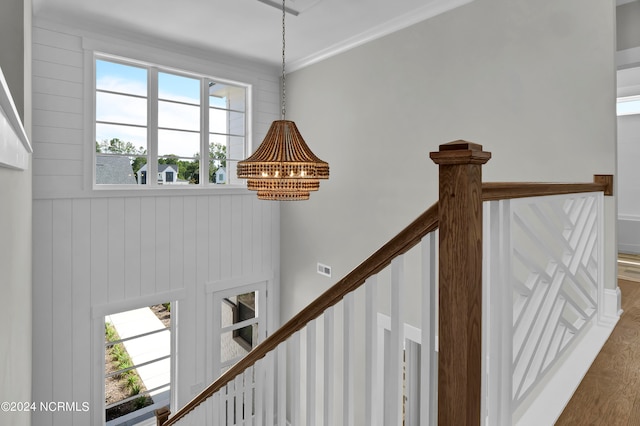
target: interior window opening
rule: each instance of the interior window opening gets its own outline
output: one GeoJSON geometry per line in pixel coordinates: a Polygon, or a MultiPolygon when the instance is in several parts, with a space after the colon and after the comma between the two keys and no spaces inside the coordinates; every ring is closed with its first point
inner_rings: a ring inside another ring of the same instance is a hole
{"type": "Polygon", "coordinates": [[[105,399],[105,418],[107,426],[126,425],[140,425],[153,420],[155,409],[170,405],[171,395],[171,302],[154,305],[108,315],[104,317],[104,328],[105,332],[104,349],[105,368],[104,377],[105,399]]]}

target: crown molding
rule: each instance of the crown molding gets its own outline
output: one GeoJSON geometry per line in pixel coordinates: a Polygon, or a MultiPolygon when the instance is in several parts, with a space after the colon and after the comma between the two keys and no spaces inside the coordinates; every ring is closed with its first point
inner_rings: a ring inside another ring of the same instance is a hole
{"type": "Polygon", "coordinates": [[[298,60],[293,61],[287,65],[289,72],[291,72],[301,69],[375,40],[446,12],[472,2],[473,0],[437,0],[407,14],[400,16],[345,40],[313,54],[298,60]]]}

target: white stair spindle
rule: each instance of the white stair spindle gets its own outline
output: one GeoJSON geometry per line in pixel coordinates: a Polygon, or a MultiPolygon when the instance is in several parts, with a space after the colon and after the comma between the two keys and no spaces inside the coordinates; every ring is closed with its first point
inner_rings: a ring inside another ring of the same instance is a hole
{"type": "Polygon", "coordinates": [[[220,408],[220,390],[213,395],[211,399],[211,403],[209,404],[208,419],[211,419],[212,426],[220,426],[220,420],[219,416],[220,408]]]}
{"type": "Polygon", "coordinates": [[[255,410],[252,424],[259,426],[264,425],[263,415],[264,417],[264,411],[265,389],[267,385],[266,380],[266,373],[265,368],[268,364],[268,356],[272,353],[268,353],[263,359],[258,361],[255,366],[254,393],[255,410]]]}
{"type": "Polygon", "coordinates": [[[244,400],[243,395],[244,397],[244,374],[240,374],[234,379],[235,385],[235,391],[233,400],[235,403],[235,426],[244,425],[243,414],[244,400]]]}
{"type": "Polygon", "coordinates": [[[324,314],[324,404],[323,421],[325,426],[333,426],[334,424],[334,361],[333,353],[334,345],[334,308],[330,307],[324,314]]]}
{"type": "Polygon", "coordinates": [[[391,347],[390,360],[390,383],[385,385],[389,390],[390,400],[384,402],[389,411],[390,426],[402,426],[403,376],[404,325],[402,304],[403,296],[404,274],[404,265],[403,256],[398,256],[391,262],[391,332],[390,343],[391,347]]]}
{"type": "Polygon", "coordinates": [[[306,406],[307,422],[307,426],[315,426],[316,414],[315,410],[316,404],[316,379],[317,375],[316,368],[316,321],[314,320],[307,325],[307,364],[306,368],[307,372],[307,402],[306,406]]]}
{"type": "Polygon", "coordinates": [[[260,389],[260,393],[264,402],[264,420],[256,422],[258,426],[275,424],[274,406],[275,402],[274,396],[276,392],[275,379],[275,372],[276,368],[275,361],[275,355],[277,350],[271,352],[266,355],[264,365],[263,363],[264,372],[263,376],[265,381],[263,385],[260,389]]]}
{"type": "Polygon", "coordinates": [[[291,425],[301,425],[301,418],[300,414],[301,410],[300,385],[301,365],[300,342],[300,332],[296,332],[290,339],[292,355],[292,360],[291,364],[292,368],[292,388],[291,425]]]}
{"type": "Polygon", "coordinates": [[[249,426],[253,426],[254,391],[255,387],[254,382],[255,366],[246,369],[244,373],[244,402],[243,411],[244,425],[249,426]]]}
{"type": "Polygon", "coordinates": [[[436,267],[437,263],[437,232],[431,232],[421,241],[422,286],[422,314],[421,337],[421,367],[420,416],[420,426],[436,425],[437,421],[437,354],[435,346],[437,303],[436,297],[437,277],[436,267]]]}
{"type": "Polygon", "coordinates": [[[343,392],[343,426],[350,426],[354,424],[354,339],[355,335],[354,328],[354,291],[345,296],[343,305],[344,311],[344,351],[343,392]]]}
{"type": "Polygon", "coordinates": [[[278,403],[277,418],[278,426],[287,426],[287,420],[286,416],[287,410],[287,341],[278,346],[277,351],[277,405],[278,403]]]}
{"type": "Polygon", "coordinates": [[[377,311],[377,276],[370,277],[365,284],[365,296],[366,300],[365,313],[365,345],[366,343],[365,354],[366,371],[365,378],[365,425],[378,426],[380,419],[377,413],[382,401],[379,395],[380,385],[380,381],[378,363],[378,340],[377,311]]]}

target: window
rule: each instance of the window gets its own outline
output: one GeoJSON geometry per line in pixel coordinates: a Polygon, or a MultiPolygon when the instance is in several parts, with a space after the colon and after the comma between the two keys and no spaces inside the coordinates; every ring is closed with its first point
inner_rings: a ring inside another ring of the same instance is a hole
{"type": "Polygon", "coordinates": [[[247,97],[250,88],[246,85],[219,81],[208,77],[125,60],[97,55],[95,61],[95,187],[155,187],[170,185],[204,186],[243,183],[235,177],[237,162],[245,157],[247,141],[247,97]],[[218,170],[223,170],[225,179],[220,182],[218,170]],[[158,179],[148,179],[149,174],[158,175],[158,179]]]}
{"type": "Polygon", "coordinates": [[[640,96],[630,96],[628,97],[622,97],[617,99],[617,116],[630,115],[640,114],[640,96]]]}
{"type": "Polygon", "coordinates": [[[107,426],[134,424],[153,417],[155,409],[169,405],[171,388],[171,303],[163,303],[156,305],[108,315],[104,318],[105,336],[105,371],[104,376],[105,398],[105,418],[107,426]]]}

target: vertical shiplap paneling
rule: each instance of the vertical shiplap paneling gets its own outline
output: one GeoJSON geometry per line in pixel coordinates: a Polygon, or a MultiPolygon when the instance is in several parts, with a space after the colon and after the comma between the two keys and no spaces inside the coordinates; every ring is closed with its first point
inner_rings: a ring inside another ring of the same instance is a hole
{"type": "MultiPolygon", "coordinates": [[[[195,243],[197,234],[196,219],[197,197],[184,197],[183,204],[184,253],[182,258],[184,275],[184,284],[187,291],[186,300],[180,302],[178,308],[179,323],[180,331],[177,335],[178,341],[176,345],[180,348],[187,348],[193,346],[193,339],[199,338],[195,333],[198,320],[197,313],[194,307],[197,299],[203,297],[197,292],[196,281],[196,247],[195,243]]],[[[182,405],[192,398],[191,388],[204,378],[199,376],[196,359],[196,350],[181,350],[180,353],[178,374],[182,379],[178,381],[178,404],[182,405]]]]}
{"type": "Polygon", "coordinates": [[[140,297],[141,267],[141,241],[142,237],[141,232],[141,199],[137,197],[134,198],[126,198],[124,202],[124,217],[125,221],[124,228],[124,236],[125,240],[124,253],[124,260],[125,264],[124,273],[124,283],[125,299],[140,297]]]}
{"type": "Polygon", "coordinates": [[[185,221],[183,203],[184,197],[172,197],[170,207],[171,211],[170,240],[171,249],[170,258],[170,289],[180,289],[184,287],[184,279],[183,256],[185,244],[184,231],[185,221]]]}
{"type": "Polygon", "coordinates": [[[252,251],[251,256],[254,272],[261,272],[266,270],[263,266],[263,240],[264,236],[263,229],[263,204],[265,204],[262,200],[258,200],[256,196],[252,196],[248,198],[251,200],[252,204],[249,208],[251,212],[250,220],[252,221],[252,240],[251,245],[248,249],[252,251]]]}
{"type": "Polygon", "coordinates": [[[253,254],[252,245],[258,242],[253,240],[253,222],[252,218],[253,214],[253,196],[245,196],[241,196],[242,220],[241,247],[242,253],[240,274],[250,274],[254,271],[253,254]]]}
{"type": "MultiPolygon", "coordinates": [[[[34,189],[34,349],[34,400],[51,401],[60,398],[71,401],[83,401],[93,396],[92,411],[100,410],[100,384],[87,380],[97,367],[92,341],[97,325],[91,329],[92,307],[118,303],[172,289],[187,288],[186,297],[179,306],[180,326],[177,345],[182,349],[177,371],[181,378],[176,388],[182,405],[192,396],[192,391],[205,386],[205,325],[204,285],[207,281],[277,270],[279,255],[277,203],[258,202],[253,193],[229,195],[212,194],[189,196],[163,195],[151,196],[94,194],[86,185],[88,165],[84,164],[87,142],[84,129],[92,120],[84,115],[87,109],[84,53],[80,36],[65,33],[60,26],[39,25],[33,27],[33,97],[34,189]],[[59,360],[72,366],[62,369],[53,362],[59,360]],[[58,304],[66,304],[66,311],[58,312],[58,304]],[[66,349],[56,355],[59,346],[66,349]]],[[[278,106],[277,80],[256,69],[257,91],[270,84],[270,90],[260,95],[254,122],[254,133],[259,140],[277,114],[278,106]]],[[[60,417],[65,424],[84,425],[90,423],[87,414],[80,412],[60,417]]],[[[52,425],[54,414],[40,412],[33,415],[33,425],[52,425]]]]}
{"type": "Polygon", "coordinates": [[[232,206],[231,204],[233,196],[226,195],[220,198],[220,278],[228,278],[232,276],[231,266],[232,260],[231,244],[232,236],[232,206]]]}
{"type": "MultiPolygon", "coordinates": [[[[71,373],[74,369],[72,351],[72,277],[73,264],[72,259],[72,201],[68,199],[54,201],[52,207],[52,223],[54,223],[52,238],[56,247],[52,255],[53,294],[51,299],[52,307],[52,322],[53,354],[52,361],[54,366],[53,377],[53,401],[72,401],[73,377],[71,373]]],[[[72,424],[72,413],[68,411],[57,412],[53,417],[53,426],[67,426],[72,424]]]]}
{"type": "Polygon", "coordinates": [[[92,305],[100,305],[105,303],[108,299],[108,265],[106,260],[108,259],[108,249],[107,245],[108,237],[108,199],[93,199],[91,202],[91,250],[90,254],[91,274],[91,297],[92,305]]]}
{"type": "Polygon", "coordinates": [[[141,202],[141,270],[140,291],[141,295],[151,295],[155,293],[156,271],[156,258],[155,254],[156,246],[156,198],[152,197],[142,197],[141,202]]]}
{"type": "Polygon", "coordinates": [[[158,197],[156,200],[156,227],[155,231],[156,241],[155,249],[156,265],[156,272],[155,293],[161,293],[170,290],[171,266],[171,256],[172,252],[171,241],[171,199],[167,197],[158,197]]]}
{"type": "Polygon", "coordinates": [[[191,344],[195,347],[196,357],[196,362],[197,380],[204,382],[206,373],[206,334],[207,327],[205,322],[206,314],[205,284],[208,278],[208,273],[209,223],[209,202],[207,197],[198,197],[196,203],[196,210],[195,214],[197,231],[195,243],[196,249],[196,280],[194,284],[196,296],[195,304],[192,308],[197,316],[195,330],[195,335],[191,337],[196,340],[191,344]]]}
{"type": "MultiPolygon", "coordinates": [[[[33,203],[33,297],[33,350],[32,355],[33,375],[32,398],[36,403],[53,400],[53,306],[51,301],[53,294],[53,233],[52,208],[53,200],[38,200],[33,203]]],[[[39,412],[34,414],[44,423],[51,424],[51,413],[39,412]]]]}
{"type": "Polygon", "coordinates": [[[108,253],[108,301],[112,302],[124,300],[125,294],[125,211],[123,198],[111,198],[108,202],[108,220],[107,224],[108,230],[108,239],[106,240],[108,253]]]}
{"type": "Polygon", "coordinates": [[[208,275],[209,280],[213,281],[221,279],[221,219],[220,215],[221,207],[221,198],[216,196],[211,196],[209,199],[209,249],[208,264],[209,268],[208,275]]]}
{"type": "Polygon", "coordinates": [[[242,209],[243,205],[242,200],[242,196],[238,195],[231,196],[231,240],[229,245],[231,253],[231,277],[242,276],[242,222],[243,218],[242,209]]]}
{"type": "MultiPolygon", "coordinates": [[[[91,243],[91,203],[89,199],[73,200],[72,215],[73,228],[72,233],[72,301],[72,361],[74,372],[91,372],[91,321],[87,321],[91,316],[91,272],[89,258],[91,243]]],[[[72,374],[73,380],[72,401],[79,402],[90,402],[91,388],[91,380],[87,380],[88,374],[72,374]]],[[[90,424],[90,412],[79,412],[74,414],[73,421],[73,426],[82,426],[90,424]]]]}

